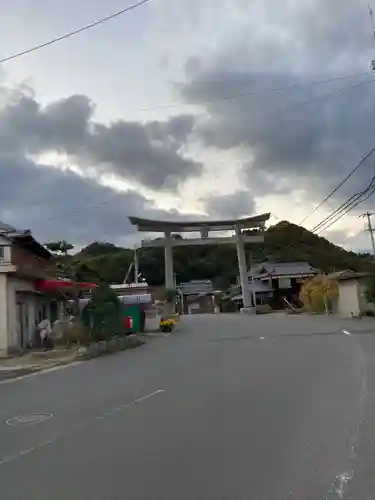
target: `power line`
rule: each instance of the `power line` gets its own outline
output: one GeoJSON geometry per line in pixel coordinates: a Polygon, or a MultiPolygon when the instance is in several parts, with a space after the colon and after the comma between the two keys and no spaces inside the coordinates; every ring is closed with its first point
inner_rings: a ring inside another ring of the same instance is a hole
{"type": "Polygon", "coordinates": [[[317,233],[318,235],[329,228],[334,224],[339,221],[342,217],[351,211],[359,205],[371,197],[375,192],[375,187],[373,187],[370,192],[365,198],[358,201],[339,216],[334,220],[327,226],[322,229],[317,233]]]}
{"type": "Polygon", "coordinates": [[[354,204],[372,188],[375,180],[375,175],[371,180],[368,186],[363,191],[356,193],[346,200],[344,203],[325,218],[312,229],[312,232],[320,231],[325,229],[334,217],[341,214],[346,210],[351,208],[354,204]]]}
{"type": "Polygon", "coordinates": [[[375,146],[371,151],[364,156],[361,160],[351,171],[325,198],[298,224],[301,225],[312,215],[330,199],[352,176],[362,165],[375,151],[375,146]]]}
{"type": "Polygon", "coordinates": [[[137,3],[129,6],[108,16],[86,25],[80,28],[48,41],[25,50],[15,53],[0,60],[0,64],[1,64],[39,50],[64,40],[88,30],[118,17],[143,5],[151,1],[152,0],[142,0],[137,3]]]}
{"type": "MultiPolygon", "coordinates": [[[[309,87],[330,83],[347,80],[364,76],[369,76],[371,72],[365,72],[361,73],[355,73],[347,75],[302,83],[297,83],[285,86],[272,88],[267,88],[256,91],[251,91],[227,95],[211,99],[205,100],[197,104],[176,102],[163,104],[155,106],[139,109],[140,112],[145,112],[157,110],[183,107],[201,105],[208,103],[212,103],[224,101],[257,96],[270,93],[286,92],[300,88],[309,87]]],[[[361,82],[360,85],[366,82],[361,82]]]]}
{"type": "Polygon", "coordinates": [[[321,232],[331,226],[359,204],[366,200],[369,196],[367,196],[363,199],[360,199],[370,191],[370,196],[373,192],[372,189],[375,189],[375,174],[374,174],[369,184],[365,189],[360,192],[353,195],[349,198],[339,207],[335,210],[312,229],[313,233],[317,231],[321,232]]]}

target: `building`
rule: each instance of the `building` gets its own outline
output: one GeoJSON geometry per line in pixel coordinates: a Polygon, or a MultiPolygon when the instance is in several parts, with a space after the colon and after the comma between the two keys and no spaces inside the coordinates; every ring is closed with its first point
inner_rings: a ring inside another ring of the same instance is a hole
{"type": "Polygon", "coordinates": [[[182,282],[179,287],[181,299],[181,310],[182,314],[190,314],[215,313],[215,295],[212,281],[208,280],[192,280],[189,282],[182,282]]]}
{"type": "MultiPolygon", "coordinates": [[[[262,282],[260,280],[249,278],[248,283],[248,289],[250,293],[252,307],[259,305],[268,304],[272,299],[274,292],[274,290],[270,284],[262,282]]],[[[240,287],[239,283],[231,286],[229,290],[229,295],[225,297],[228,298],[236,304],[236,310],[240,310],[242,306],[242,296],[240,287]]]]}
{"type": "MultiPolygon", "coordinates": [[[[248,271],[248,288],[250,293],[253,306],[267,303],[276,308],[285,307],[285,299],[294,304],[298,304],[301,286],[304,281],[318,274],[319,271],[306,262],[297,262],[279,263],[268,261],[262,263],[254,266],[248,271]]],[[[240,291],[240,286],[238,283],[231,287],[229,291],[230,299],[235,302],[240,306],[242,298],[240,291]]]]}
{"type": "Polygon", "coordinates": [[[40,279],[45,278],[53,256],[49,251],[35,240],[29,231],[19,231],[5,224],[0,224],[0,353],[4,354],[24,348],[33,337],[36,325],[43,319],[47,318],[52,319],[58,314],[58,300],[52,300],[44,294],[38,291],[37,284],[40,279]]]}
{"type": "Polygon", "coordinates": [[[367,273],[360,273],[348,270],[332,273],[328,277],[338,282],[339,295],[333,302],[333,312],[341,316],[347,318],[360,316],[369,311],[375,312],[374,305],[368,303],[365,294],[367,273]]]}
{"type": "Polygon", "coordinates": [[[74,287],[78,285],[81,290],[97,285],[85,283],[75,283],[65,279],[51,279],[53,272],[53,256],[45,247],[35,240],[30,231],[21,231],[0,222],[0,355],[5,355],[26,348],[34,338],[37,326],[42,320],[47,319],[52,323],[64,313],[63,303],[71,294],[74,287]]]}

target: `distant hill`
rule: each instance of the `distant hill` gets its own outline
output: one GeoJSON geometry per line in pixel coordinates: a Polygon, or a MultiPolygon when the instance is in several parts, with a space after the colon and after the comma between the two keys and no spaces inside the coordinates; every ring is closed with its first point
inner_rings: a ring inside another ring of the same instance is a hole
{"type": "MultiPolygon", "coordinates": [[[[366,254],[358,254],[344,249],[333,244],[326,239],[318,236],[300,226],[284,221],[267,229],[265,233],[265,245],[255,245],[246,249],[251,252],[254,263],[268,259],[277,262],[307,261],[313,266],[326,272],[348,269],[363,271],[372,269],[373,263],[372,255],[366,254]]],[[[224,288],[236,279],[238,272],[236,250],[234,246],[210,246],[208,247],[178,247],[173,250],[177,282],[186,281],[193,279],[212,279],[217,287],[224,288]]],[[[74,257],[85,269],[85,279],[94,279],[87,270],[87,266],[95,270],[95,274],[108,283],[122,282],[133,257],[133,251],[119,247],[107,242],[95,242],[85,248],[74,257]]],[[[140,270],[147,279],[151,285],[161,285],[164,281],[164,253],[162,248],[148,248],[140,250],[140,270]]]]}

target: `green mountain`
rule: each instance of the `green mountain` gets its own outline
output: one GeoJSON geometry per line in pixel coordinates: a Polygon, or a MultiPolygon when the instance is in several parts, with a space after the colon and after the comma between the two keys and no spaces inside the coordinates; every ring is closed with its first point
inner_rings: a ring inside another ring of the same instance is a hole
{"type": "MultiPolygon", "coordinates": [[[[284,221],[267,229],[265,233],[265,244],[247,247],[249,263],[251,253],[253,262],[259,262],[267,259],[278,262],[307,261],[313,266],[325,272],[330,272],[345,269],[351,269],[357,271],[371,270],[373,263],[371,255],[367,254],[359,254],[343,249],[299,226],[284,221]]],[[[234,246],[178,247],[173,250],[176,276],[178,282],[194,279],[212,279],[218,288],[225,288],[236,279],[238,272],[236,250],[234,246]]],[[[100,279],[109,283],[118,283],[123,281],[133,257],[133,250],[117,247],[109,243],[94,242],[76,255],[74,260],[78,262],[80,279],[96,281],[100,279]]],[[[150,285],[162,285],[164,281],[164,252],[162,248],[151,249],[147,248],[139,250],[139,263],[140,271],[146,278],[150,285]]]]}

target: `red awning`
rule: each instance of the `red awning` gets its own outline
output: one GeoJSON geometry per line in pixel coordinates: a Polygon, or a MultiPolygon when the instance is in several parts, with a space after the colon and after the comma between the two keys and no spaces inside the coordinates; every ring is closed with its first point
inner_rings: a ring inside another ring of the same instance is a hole
{"type": "Polygon", "coordinates": [[[45,292],[72,290],[74,286],[78,286],[80,290],[88,290],[92,288],[96,288],[98,286],[93,283],[79,282],[75,282],[68,280],[49,280],[45,279],[43,280],[39,280],[36,285],[37,290],[45,292]]]}

